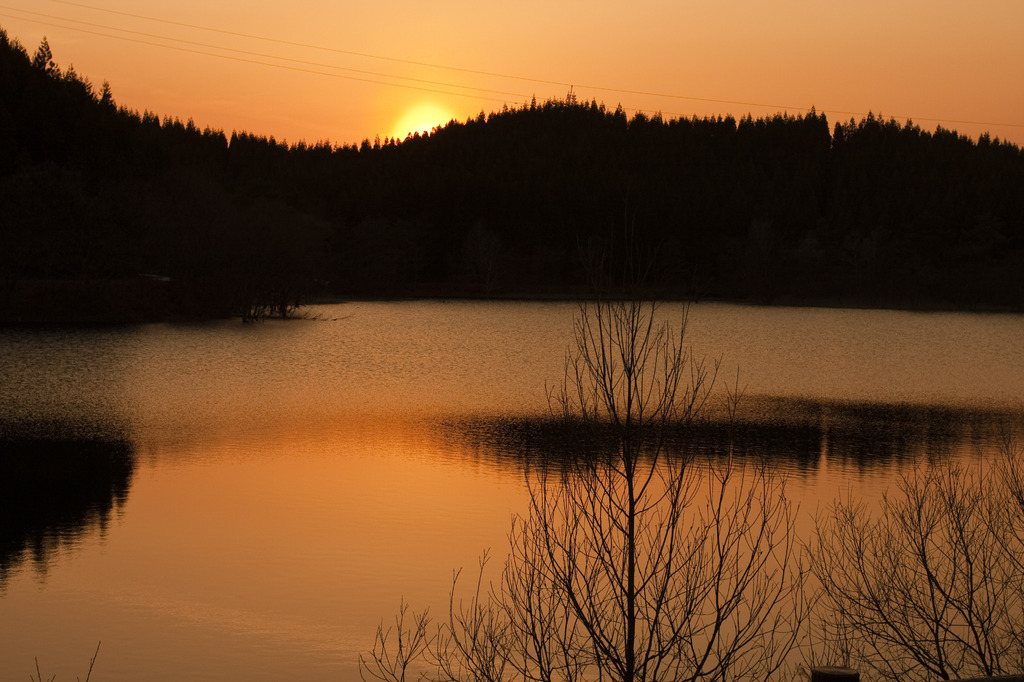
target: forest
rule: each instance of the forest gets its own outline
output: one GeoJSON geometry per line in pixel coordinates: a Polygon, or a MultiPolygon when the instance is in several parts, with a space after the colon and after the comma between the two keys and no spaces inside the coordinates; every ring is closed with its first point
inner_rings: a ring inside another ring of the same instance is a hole
{"type": "Polygon", "coordinates": [[[337,146],[327,142],[289,144],[245,131],[226,132],[119,106],[108,82],[97,87],[70,66],[62,70],[45,39],[32,54],[0,29],[0,324],[59,324],[286,315],[305,302],[330,298],[430,297],[563,298],[588,294],[586,256],[627,240],[651,256],[650,295],[662,298],[724,299],[759,303],[1021,311],[1024,307],[1024,153],[1019,146],[985,135],[976,140],[940,127],[934,130],[873,115],[832,124],[821,114],[665,119],[568,97],[530,103],[439,126],[431,134],[337,146]]]}

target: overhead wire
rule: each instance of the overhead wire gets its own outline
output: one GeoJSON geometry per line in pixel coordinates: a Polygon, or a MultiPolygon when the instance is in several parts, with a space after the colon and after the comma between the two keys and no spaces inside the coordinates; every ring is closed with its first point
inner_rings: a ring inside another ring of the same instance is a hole
{"type": "MultiPolygon", "coordinates": [[[[267,59],[271,59],[309,66],[331,69],[433,85],[522,98],[529,97],[525,94],[391,74],[329,64],[199,42],[61,17],[0,5],[0,9],[19,12],[111,31],[116,31],[161,40],[267,59]]],[[[407,85],[314,70],[215,53],[118,35],[72,26],[66,26],[47,21],[16,16],[0,12],[0,16],[30,21],[49,26],[88,33],[94,35],[197,54],[321,75],[338,77],[385,85],[393,85],[446,94],[482,98],[475,95],[407,85]]],[[[482,97],[496,101],[508,101],[508,99],[482,97]]]]}
{"type": "MultiPolygon", "coordinates": [[[[93,27],[227,52],[315,67],[407,81],[407,83],[397,83],[268,62],[170,45],[74,27],[63,26],[36,19],[0,14],[4,16],[126,41],[247,63],[357,81],[491,101],[508,103],[510,99],[439,89],[445,87],[506,96],[524,100],[533,95],[384,73],[227,47],[99,24],[0,5],[0,8],[93,27]]],[[[706,97],[582,84],[467,68],[373,54],[228,30],[95,6],[70,0],[48,0],[53,3],[186,28],[278,44],[410,65],[562,87],[630,95],[804,112],[810,112],[814,107],[784,105],[706,97]]],[[[1024,127],[1024,124],[944,118],[894,115],[889,117],[918,121],[1003,127],[1024,127]]],[[[626,110],[682,117],[688,114],[647,108],[622,107],[626,110]]],[[[865,116],[871,113],[830,109],[815,109],[823,113],[856,116],[865,116]]]]}
{"type": "MultiPolygon", "coordinates": [[[[800,107],[700,97],[581,84],[503,73],[479,70],[414,60],[379,55],[269,37],[217,28],[95,6],[68,0],[49,0],[54,3],[114,14],[159,23],[296,47],[318,50],[353,56],[445,70],[572,88],[576,87],[589,90],[665,98],[790,110],[810,111],[810,107],[800,107]]],[[[25,10],[17,10],[43,16],[51,16],[25,10]]],[[[79,22],[61,17],[62,20],[86,24],[90,22],[79,22]]],[[[835,112],[839,113],[856,113],[854,112],[835,112]]]]}
{"type": "Polygon", "coordinates": [[[307,43],[292,41],[177,21],[118,10],[114,10],[66,0],[49,0],[55,3],[115,14],[137,19],[234,36],[291,46],[324,51],[372,59],[481,75],[569,87],[572,83],[541,79],[431,63],[422,61],[385,56],[307,43]]]}

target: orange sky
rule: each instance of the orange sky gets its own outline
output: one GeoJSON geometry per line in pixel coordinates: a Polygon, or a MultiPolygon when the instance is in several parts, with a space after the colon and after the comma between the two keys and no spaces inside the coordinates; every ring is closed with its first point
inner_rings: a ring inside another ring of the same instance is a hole
{"type": "Polygon", "coordinates": [[[853,4],[819,0],[699,0],[586,0],[521,0],[515,3],[457,0],[442,3],[366,0],[292,0],[288,3],[257,0],[0,0],[0,25],[32,53],[45,35],[61,68],[71,65],[98,86],[107,79],[119,104],[194,121],[198,126],[258,133],[291,142],[329,140],[337,145],[405,133],[409,130],[525,102],[565,96],[570,83],[580,98],[670,115],[768,115],[787,108],[796,114],[813,105],[835,122],[872,111],[901,120],[908,116],[929,131],[939,124],[975,137],[984,131],[1024,146],[1024,2],[1017,0],[862,0],[853,4]]]}

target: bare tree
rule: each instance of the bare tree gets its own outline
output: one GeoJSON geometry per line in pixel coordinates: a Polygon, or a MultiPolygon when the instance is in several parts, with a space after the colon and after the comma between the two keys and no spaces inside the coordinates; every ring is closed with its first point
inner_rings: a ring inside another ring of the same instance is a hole
{"type": "Polygon", "coordinates": [[[392,627],[385,628],[383,622],[378,626],[372,651],[365,655],[360,655],[358,662],[360,675],[363,680],[376,680],[380,682],[406,682],[411,678],[416,679],[417,673],[422,674],[422,670],[417,671],[417,667],[422,667],[424,656],[434,642],[435,636],[431,634],[429,612],[425,611],[411,614],[411,623],[405,622],[410,607],[403,600],[400,605],[392,627]]]}
{"type": "MultiPolygon", "coordinates": [[[[1006,494],[997,496],[998,504],[990,505],[995,508],[991,524],[1008,561],[1014,565],[1017,575],[1021,577],[1021,589],[1024,590],[1024,455],[1010,434],[1005,432],[1000,448],[1002,455],[998,460],[993,473],[1000,488],[1006,494]]],[[[1024,652],[1024,641],[1020,649],[1024,652]]],[[[1020,666],[1024,670],[1024,660],[1020,666]]],[[[1020,634],[1024,635],[1023,626],[1020,634]]],[[[1024,614],[1020,617],[1024,620],[1024,614]]]]}
{"type": "Polygon", "coordinates": [[[918,466],[901,478],[895,490],[885,494],[877,512],[848,496],[837,501],[819,521],[811,552],[811,565],[822,591],[820,618],[821,649],[835,659],[890,680],[954,679],[960,677],[1020,672],[1022,660],[1022,624],[1024,620],[1020,542],[1021,506],[1013,506],[1013,481],[1023,480],[1014,459],[1008,458],[995,470],[949,462],[918,466]]]}
{"type": "MultiPolygon", "coordinates": [[[[446,680],[533,680],[544,682],[586,680],[695,680],[768,679],[778,672],[800,637],[807,610],[799,598],[803,578],[794,550],[793,508],[786,497],[784,482],[765,467],[736,463],[731,456],[705,460],[688,456],[674,438],[702,409],[715,382],[718,365],[693,358],[684,344],[687,308],[683,306],[678,317],[666,316],[657,304],[633,299],[613,299],[581,304],[575,324],[575,342],[567,357],[565,379],[550,395],[553,415],[560,424],[590,435],[595,445],[558,470],[529,470],[530,506],[526,515],[515,519],[510,534],[510,552],[499,581],[484,592],[481,577],[469,605],[458,601],[453,590],[448,621],[439,625],[429,653],[433,666],[432,678],[446,680]]],[[[387,658],[373,651],[374,665],[387,667],[387,658]]]]}
{"type": "Polygon", "coordinates": [[[785,496],[784,483],[764,467],[740,465],[730,459],[701,461],[672,446],[668,439],[700,413],[715,382],[718,365],[693,358],[685,347],[686,307],[675,320],[660,315],[657,303],[633,300],[614,300],[582,305],[575,326],[575,344],[567,362],[566,380],[554,394],[553,404],[562,419],[592,424],[609,436],[600,454],[582,458],[555,478],[542,476],[531,484],[531,509],[512,531],[512,553],[504,575],[505,605],[516,623],[548,625],[543,647],[520,673],[531,679],[559,679],[530,674],[543,668],[562,672],[561,679],[608,677],[617,680],[767,678],[776,672],[797,640],[803,614],[794,598],[801,576],[795,564],[792,508],[785,496]]]}

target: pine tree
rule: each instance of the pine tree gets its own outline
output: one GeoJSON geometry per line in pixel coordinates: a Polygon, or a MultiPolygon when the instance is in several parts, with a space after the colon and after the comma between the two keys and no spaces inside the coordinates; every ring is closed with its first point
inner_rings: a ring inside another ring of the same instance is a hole
{"type": "Polygon", "coordinates": [[[32,66],[52,77],[58,77],[60,74],[59,69],[54,59],[46,37],[44,36],[32,60],[32,66]]]}

